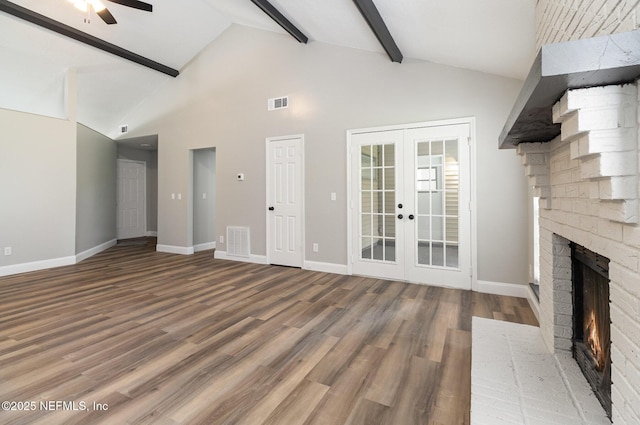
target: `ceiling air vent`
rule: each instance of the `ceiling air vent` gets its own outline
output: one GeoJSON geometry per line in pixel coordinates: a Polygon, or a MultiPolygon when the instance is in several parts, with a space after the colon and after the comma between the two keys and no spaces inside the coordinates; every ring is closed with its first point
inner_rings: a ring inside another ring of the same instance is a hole
{"type": "Polygon", "coordinates": [[[283,96],[285,97],[273,98],[268,100],[268,109],[269,111],[286,108],[288,107],[289,101],[288,96],[283,96]]]}
{"type": "Polygon", "coordinates": [[[128,125],[121,125],[120,128],[120,133],[123,134],[128,133],[128,125]]]}

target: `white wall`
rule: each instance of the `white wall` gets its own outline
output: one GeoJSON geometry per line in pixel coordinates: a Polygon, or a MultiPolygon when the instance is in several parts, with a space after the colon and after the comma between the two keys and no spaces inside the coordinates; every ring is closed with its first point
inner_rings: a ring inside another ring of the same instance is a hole
{"type": "Polygon", "coordinates": [[[391,63],[386,56],[314,42],[304,46],[286,36],[233,25],[174,79],[126,118],[130,129],[129,137],[151,134],[159,134],[159,218],[158,235],[160,244],[182,247],[188,247],[189,231],[189,149],[217,146],[217,234],[222,235],[227,225],[246,225],[251,227],[252,253],[265,255],[265,137],[304,133],[306,145],[306,260],[326,263],[347,264],[346,130],[358,128],[472,116],[476,116],[478,163],[477,178],[479,279],[491,281],[527,283],[527,190],[518,159],[509,151],[497,151],[497,139],[521,85],[519,81],[446,66],[408,60],[401,64],[391,63]],[[290,108],[267,113],[267,98],[290,95],[290,108]],[[236,182],[235,175],[241,172],[246,176],[245,182],[236,182]],[[182,193],[182,200],[171,200],[170,193],[182,193]],[[311,252],[311,243],[319,243],[319,253],[311,252]],[[337,201],[330,201],[330,192],[337,192],[337,201]]]}
{"type": "Polygon", "coordinates": [[[77,254],[81,253],[116,239],[116,145],[114,141],[103,135],[82,125],[77,125],[77,177],[76,220],[76,243],[75,250],[77,254]]]}
{"type": "Polygon", "coordinates": [[[72,262],[75,253],[76,201],[76,122],[0,109],[0,127],[2,131],[0,138],[0,192],[2,196],[0,214],[0,275],[12,273],[20,270],[21,265],[44,261],[56,264],[72,262]],[[5,256],[3,247],[12,247],[12,256],[5,256]]]}

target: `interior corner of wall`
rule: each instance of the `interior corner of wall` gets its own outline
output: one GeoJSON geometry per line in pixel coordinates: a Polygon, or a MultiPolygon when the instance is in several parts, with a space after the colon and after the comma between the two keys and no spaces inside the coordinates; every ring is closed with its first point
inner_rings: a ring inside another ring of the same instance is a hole
{"type": "Polygon", "coordinates": [[[65,71],[64,82],[64,101],[65,115],[68,121],[73,122],[77,122],[77,73],[75,68],[69,68],[65,71]]]}

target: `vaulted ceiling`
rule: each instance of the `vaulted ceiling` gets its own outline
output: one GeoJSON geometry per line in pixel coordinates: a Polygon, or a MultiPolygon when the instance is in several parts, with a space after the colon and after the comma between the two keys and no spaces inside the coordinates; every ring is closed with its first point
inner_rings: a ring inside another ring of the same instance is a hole
{"type": "MultiPolygon", "coordinates": [[[[65,116],[62,83],[67,69],[76,69],[78,89],[78,121],[99,131],[113,125],[133,107],[173,77],[138,65],[24,21],[4,12],[0,12],[0,107],[61,117],[65,116]]],[[[405,60],[428,61],[524,80],[534,55],[535,0],[374,0],[375,5],[405,60]]],[[[250,0],[148,0],[154,7],[150,13],[105,1],[118,25],[107,25],[94,13],[82,13],[66,0],[11,0],[15,4],[174,69],[183,70],[195,56],[234,23],[280,33],[286,32],[250,0]]],[[[385,54],[384,50],[361,15],[353,0],[269,0],[273,5],[309,38],[309,43],[319,42],[385,54]]]]}

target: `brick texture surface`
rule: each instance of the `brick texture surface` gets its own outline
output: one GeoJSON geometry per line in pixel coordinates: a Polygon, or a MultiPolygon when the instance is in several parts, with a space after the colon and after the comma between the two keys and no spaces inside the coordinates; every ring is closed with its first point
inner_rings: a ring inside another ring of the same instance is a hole
{"type": "Polygon", "coordinates": [[[638,224],[638,162],[638,97],[637,84],[619,87],[583,89],[572,98],[571,91],[555,108],[556,120],[571,127],[562,129],[562,136],[547,143],[520,144],[518,151],[535,192],[545,197],[540,210],[540,326],[543,339],[549,348],[559,353],[571,349],[572,328],[570,318],[572,314],[570,240],[610,259],[610,282],[612,357],[612,379],[613,425],[640,425],[640,228],[638,224]],[[602,107],[602,100],[620,97],[621,107],[607,108],[607,114],[602,115],[591,112],[602,107]],[[612,110],[619,114],[615,120],[607,115],[612,110]],[[574,110],[566,105],[578,105],[574,110]]]}
{"type": "Polygon", "coordinates": [[[640,0],[538,0],[536,6],[536,46],[538,50],[542,45],[564,41],[582,39],[597,36],[632,31],[638,28],[640,13],[640,0]]]}

